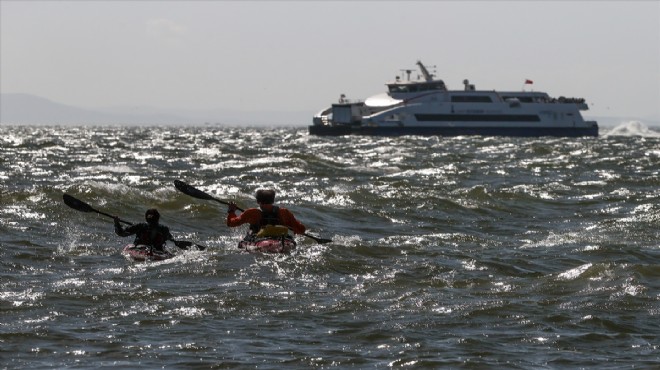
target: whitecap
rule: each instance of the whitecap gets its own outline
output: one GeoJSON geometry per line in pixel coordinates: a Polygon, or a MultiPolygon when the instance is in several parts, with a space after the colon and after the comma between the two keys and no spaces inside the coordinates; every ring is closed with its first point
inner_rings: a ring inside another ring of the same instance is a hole
{"type": "Polygon", "coordinates": [[[558,275],[558,278],[566,280],[573,280],[577,278],[586,272],[592,265],[591,263],[588,263],[569,270],[562,273],[558,275]]]}
{"type": "Polygon", "coordinates": [[[650,129],[647,125],[639,121],[629,121],[623,123],[620,125],[615,127],[610,131],[603,135],[603,137],[616,136],[631,136],[654,137],[660,137],[660,132],[655,131],[650,129]]]}

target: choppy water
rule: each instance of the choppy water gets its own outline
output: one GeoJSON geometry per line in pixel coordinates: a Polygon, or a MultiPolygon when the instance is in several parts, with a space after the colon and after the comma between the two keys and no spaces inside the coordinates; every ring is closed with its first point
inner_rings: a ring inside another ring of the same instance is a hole
{"type": "Polygon", "coordinates": [[[324,138],[308,136],[304,128],[265,129],[208,127],[0,127],[0,368],[14,368],[284,368],[454,368],[467,369],[652,368],[660,366],[660,133],[634,123],[603,131],[599,138],[492,138],[476,137],[324,138]],[[276,187],[280,203],[291,209],[313,234],[334,240],[321,246],[302,236],[292,255],[242,254],[235,246],[244,231],[224,227],[225,207],[217,203],[195,199],[176,191],[172,184],[177,178],[226,200],[234,199],[243,207],[253,206],[252,193],[259,187],[276,187]],[[69,193],[101,210],[135,222],[142,220],[144,210],[155,205],[176,237],[208,246],[206,251],[186,251],[165,262],[131,263],[119,253],[122,245],[131,241],[114,235],[110,218],[76,211],[62,204],[62,193],[69,193]]]}

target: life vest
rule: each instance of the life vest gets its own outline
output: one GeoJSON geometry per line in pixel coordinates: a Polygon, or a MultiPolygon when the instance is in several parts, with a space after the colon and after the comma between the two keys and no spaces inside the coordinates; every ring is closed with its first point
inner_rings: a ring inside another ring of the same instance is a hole
{"type": "Polygon", "coordinates": [[[288,236],[288,231],[289,231],[288,227],[281,225],[266,225],[259,230],[256,234],[256,237],[261,238],[266,238],[283,237],[288,236]]]}
{"type": "Polygon", "coordinates": [[[164,232],[162,226],[159,226],[155,228],[150,227],[146,224],[144,224],[144,227],[136,234],[136,238],[134,244],[139,245],[148,245],[158,249],[162,249],[165,244],[167,240],[164,232]]]}
{"type": "Polygon", "coordinates": [[[251,231],[256,234],[265,226],[270,225],[280,225],[279,214],[279,207],[273,206],[271,211],[265,211],[264,209],[260,209],[261,213],[261,218],[259,224],[251,224],[250,227],[251,231]]]}

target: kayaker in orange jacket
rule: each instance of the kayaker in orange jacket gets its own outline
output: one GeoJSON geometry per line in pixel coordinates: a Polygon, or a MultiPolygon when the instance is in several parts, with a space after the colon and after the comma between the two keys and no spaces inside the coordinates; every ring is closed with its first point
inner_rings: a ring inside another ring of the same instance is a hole
{"type": "Polygon", "coordinates": [[[285,208],[276,206],[274,204],[276,192],[273,190],[267,190],[261,189],[256,192],[256,200],[260,208],[249,208],[239,215],[234,214],[238,207],[234,202],[230,202],[228,208],[228,213],[226,221],[227,226],[231,227],[235,227],[248,223],[250,226],[250,234],[257,234],[265,225],[281,225],[286,226],[292,230],[295,234],[304,234],[307,228],[296,219],[292,212],[285,208]]]}

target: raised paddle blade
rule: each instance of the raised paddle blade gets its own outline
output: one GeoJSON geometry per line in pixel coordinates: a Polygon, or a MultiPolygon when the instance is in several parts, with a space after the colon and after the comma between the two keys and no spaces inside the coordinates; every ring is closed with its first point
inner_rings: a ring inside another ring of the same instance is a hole
{"type": "Polygon", "coordinates": [[[64,195],[63,193],[63,200],[66,205],[72,208],[82,212],[98,212],[88,204],[78,199],[77,199],[70,195],[65,193],[64,195]]]}
{"type": "MultiPolygon", "coordinates": [[[[179,180],[175,180],[174,184],[177,189],[187,195],[200,199],[211,200],[227,205],[231,204],[229,202],[219,199],[184,182],[179,180]]],[[[245,211],[239,207],[236,209],[242,212],[245,211]]]]}
{"type": "MultiPolygon", "coordinates": [[[[63,199],[65,204],[72,208],[82,212],[94,212],[106,216],[110,218],[114,218],[114,216],[104,212],[95,209],[88,204],[67,194],[63,194],[63,199]]],[[[119,222],[129,225],[132,225],[132,223],[121,219],[119,219],[119,222]]]]}
{"type": "Polygon", "coordinates": [[[174,180],[174,184],[177,189],[185,194],[196,198],[208,200],[216,200],[214,197],[184,182],[179,180],[174,180]]]}

